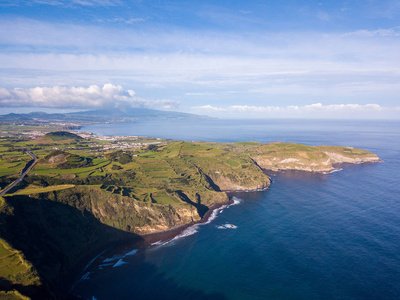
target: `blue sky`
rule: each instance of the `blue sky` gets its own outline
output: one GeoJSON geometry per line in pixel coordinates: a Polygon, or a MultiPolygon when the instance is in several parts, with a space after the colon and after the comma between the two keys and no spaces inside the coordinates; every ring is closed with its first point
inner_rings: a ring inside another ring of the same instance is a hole
{"type": "Polygon", "coordinates": [[[131,106],[174,110],[227,118],[359,118],[400,119],[400,1],[379,1],[369,0],[347,1],[147,1],[100,0],[0,0],[0,113],[36,110],[60,110],[131,106]]]}

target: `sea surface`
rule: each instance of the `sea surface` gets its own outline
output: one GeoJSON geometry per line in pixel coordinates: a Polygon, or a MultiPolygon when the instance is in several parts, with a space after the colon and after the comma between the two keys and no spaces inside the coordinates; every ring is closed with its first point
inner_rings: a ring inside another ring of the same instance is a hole
{"type": "Polygon", "coordinates": [[[106,135],[140,135],[193,141],[197,140],[227,142],[244,141],[270,142],[275,141],[303,143],[309,145],[338,145],[358,147],[375,153],[385,161],[381,163],[343,166],[341,171],[325,175],[312,174],[303,172],[290,172],[271,174],[273,182],[270,188],[264,191],[231,194],[236,204],[217,210],[209,223],[192,227],[170,242],[160,242],[145,250],[130,248],[100,257],[84,272],[84,276],[75,286],[73,292],[85,299],[230,299],[400,299],[400,122],[380,121],[362,121],[224,120],[197,120],[193,121],[151,121],[123,124],[91,125],[81,130],[106,135]]]}

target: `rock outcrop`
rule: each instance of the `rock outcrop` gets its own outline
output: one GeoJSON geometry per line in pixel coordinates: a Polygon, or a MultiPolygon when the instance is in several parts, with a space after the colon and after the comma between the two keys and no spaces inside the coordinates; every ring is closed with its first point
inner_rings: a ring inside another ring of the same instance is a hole
{"type": "Polygon", "coordinates": [[[259,166],[265,169],[276,171],[285,170],[297,170],[301,171],[325,173],[337,170],[336,165],[345,163],[356,164],[372,162],[381,162],[380,158],[376,155],[367,151],[350,147],[332,146],[319,146],[317,147],[294,144],[275,143],[264,145],[258,148],[254,148],[249,151],[249,155],[256,161],[259,166]]]}

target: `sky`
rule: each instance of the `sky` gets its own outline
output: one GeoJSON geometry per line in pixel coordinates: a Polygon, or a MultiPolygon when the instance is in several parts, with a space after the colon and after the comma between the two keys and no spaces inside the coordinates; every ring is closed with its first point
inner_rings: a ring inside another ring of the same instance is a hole
{"type": "Polygon", "coordinates": [[[246,1],[198,0],[183,1],[137,0],[0,0],[0,113],[39,111],[69,111],[130,106],[186,112],[222,118],[303,118],[400,119],[400,0],[370,0],[336,1],[290,0],[272,1],[250,0],[246,1]]]}

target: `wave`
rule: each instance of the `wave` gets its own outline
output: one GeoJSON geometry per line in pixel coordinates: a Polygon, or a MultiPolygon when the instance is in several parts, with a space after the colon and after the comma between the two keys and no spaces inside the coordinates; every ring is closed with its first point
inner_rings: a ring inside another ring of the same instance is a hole
{"type": "Polygon", "coordinates": [[[322,172],[322,174],[327,175],[327,174],[331,174],[337,172],[342,171],[342,168],[338,168],[340,169],[335,169],[331,171],[327,172],[322,172]]]}
{"type": "Polygon", "coordinates": [[[223,225],[215,226],[219,229],[237,229],[238,227],[238,226],[231,224],[227,223],[223,225]]]}
{"type": "Polygon", "coordinates": [[[180,239],[194,234],[198,232],[197,227],[202,224],[196,224],[194,225],[189,227],[183,231],[183,232],[171,239],[166,241],[158,241],[154,243],[150,244],[152,245],[157,246],[163,246],[168,244],[178,239],[180,239]]]}
{"type": "Polygon", "coordinates": [[[217,218],[219,212],[228,207],[230,205],[225,205],[221,206],[221,207],[214,210],[213,211],[206,222],[199,224],[197,225],[203,225],[211,223],[213,220],[217,218]]]}
{"type": "Polygon", "coordinates": [[[186,229],[180,234],[174,237],[171,241],[181,238],[189,236],[194,234],[198,232],[198,228],[199,224],[196,224],[186,229]]]}
{"type": "Polygon", "coordinates": [[[104,267],[108,266],[113,265],[113,268],[121,265],[125,263],[126,263],[123,259],[128,256],[131,256],[137,253],[139,249],[135,249],[123,255],[114,255],[113,257],[104,259],[103,262],[103,264],[99,265],[99,269],[101,269],[104,267]],[[118,260],[118,262],[114,264],[113,262],[115,261],[118,260]]]}
{"type": "Polygon", "coordinates": [[[118,260],[124,257],[121,255],[114,255],[113,257],[104,259],[103,262],[104,263],[112,262],[116,260],[118,260]]]}
{"type": "Polygon", "coordinates": [[[81,281],[85,280],[90,279],[90,276],[91,272],[88,272],[84,274],[79,281],[81,281]]]}
{"type": "Polygon", "coordinates": [[[232,197],[233,203],[232,202],[231,206],[240,204],[242,201],[242,199],[236,197],[232,197]]]}
{"type": "Polygon", "coordinates": [[[114,264],[113,268],[120,266],[124,264],[126,264],[128,263],[124,261],[122,257],[116,264],[114,264]]]}
{"type": "MultiPolygon", "coordinates": [[[[233,203],[231,204],[223,205],[220,207],[214,210],[213,211],[209,217],[206,222],[193,225],[184,230],[183,232],[173,238],[173,239],[165,241],[158,241],[151,244],[153,246],[163,246],[168,244],[179,239],[192,235],[198,232],[199,225],[200,226],[205,225],[210,223],[217,218],[219,213],[222,213],[223,210],[231,206],[240,204],[242,201],[241,199],[236,197],[232,197],[233,203]]],[[[236,226],[231,224],[227,224],[227,225],[231,225],[237,228],[236,226]]],[[[234,227],[229,227],[232,228],[234,227]]]]}
{"type": "Polygon", "coordinates": [[[103,251],[91,260],[90,260],[84,269],[83,272],[87,269],[88,269],[89,266],[100,256],[105,252],[108,250],[105,250],[103,251]]]}
{"type": "Polygon", "coordinates": [[[126,256],[130,256],[136,254],[138,251],[138,249],[135,249],[125,254],[124,257],[126,256]]]}
{"type": "Polygon", "coordinates": [[[163,243],[163,241],[161,240],[156,242],[155,242],[150,245],[162,245],[163,243]]]}
{"type": "Polygon", "coordinates": [[[98,269],[101,270],[105,267],[113,266],[115,264],[113,263],[104,263],[106,264],[102,264],[98,266],[98,269]]]}

